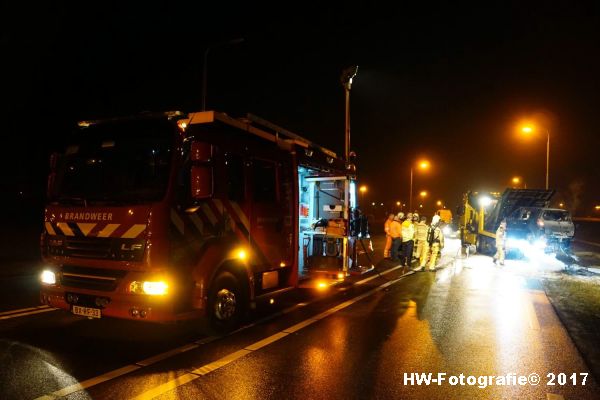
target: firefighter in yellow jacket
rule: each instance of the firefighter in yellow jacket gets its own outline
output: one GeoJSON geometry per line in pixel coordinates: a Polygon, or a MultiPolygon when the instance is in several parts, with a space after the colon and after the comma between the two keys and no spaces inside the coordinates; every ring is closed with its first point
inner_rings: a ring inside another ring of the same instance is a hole
{"type": "Polygon", "coordinates": [[[441,253],[441,251],[444,247],[444,236],[440,224],[440,215],[434,215],[431,225],[428,230],[427,239],[428,244],[430,248],[429,255],[429,271],[435,271],[435,266],[441,253]]]}
{"type": "Polygon", "coordinates": [[[408,213],[407,218],[403,221],[401,226],[402,238],[402,254],[401,263],[405,266],[410,268],[412,263],[415,229],[412,218],[413,218],[412,213],[408,213]]]}
{"type": "Polygon", "coordinates": [[[502,220],[496,232],[496,252],[493,258],[494,265],[498,261],[500,265],[504,265],[505,255],[505,249],[506,227],[506,221],[502,220]]]}
{"type": "MultiPolygon", "coordinates": [[[[427,236],[428,226],[426,222],[427,218],[425,216],[421,216],[419,222],[415,226],[415,252],[414,257],[418,260],[422,260],[424,253],[428,252],[427,236]]],[[[421,261],[419,266],[425,266],[421,261]]]]}

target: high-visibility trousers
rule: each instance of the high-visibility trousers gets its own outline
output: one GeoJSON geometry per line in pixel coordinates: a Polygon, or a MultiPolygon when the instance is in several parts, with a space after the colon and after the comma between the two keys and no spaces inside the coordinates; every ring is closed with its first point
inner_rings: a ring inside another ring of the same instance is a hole
{"type": "Polygon", "coordinates": [[[495,255],[494,254],[494,259],[496,259],[502,264],[504,263],[505,257],[505,252],[503,247],[502,246],[498,246],[500,247],[497,247],[497,251],[495,255]]]}
{"type": "Polygon", "coordinates": [[[438,258],[440,251],[440,244],[436,242],[434,242],[431,247],[431,253],[429,263],[429,267],[430,269],[435,267],[437,260],[438,262],[438,258]]]}
{"type": "Polygon", "coordinates": [[[387,235],[386,236],[386,241],[384,251],[384,258],[388,258],[391,256],[392,238],[391,236],[387,235]]]}
{"type": "Polygon", "coordinates": [[[420,260],[423,250],[424,246],[428,244],[427,243],[426,240],[416,240],[414,254],[414,258],[418,259],[420,260]]]}
{"type": "Polygon", "coordinates": [[[420,267],[425,267],[428,259],[429,253],[429,246],[428,242],[425,240],[423,241],[419,241],[420,247],[421,245],[420,256],[420,267]]]}

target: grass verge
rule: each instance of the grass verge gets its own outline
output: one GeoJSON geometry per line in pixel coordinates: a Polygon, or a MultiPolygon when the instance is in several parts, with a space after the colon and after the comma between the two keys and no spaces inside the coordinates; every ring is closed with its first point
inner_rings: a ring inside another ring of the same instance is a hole
{"type": "Polygon", "coordinates": [[[600,344],[600,281],[596,278],[587,278],[573,277],[568,275],[553,279],[544,279],[543,283],[546,293],[557,313],[595,377],[597,382],[600,382],[600,344]]]}

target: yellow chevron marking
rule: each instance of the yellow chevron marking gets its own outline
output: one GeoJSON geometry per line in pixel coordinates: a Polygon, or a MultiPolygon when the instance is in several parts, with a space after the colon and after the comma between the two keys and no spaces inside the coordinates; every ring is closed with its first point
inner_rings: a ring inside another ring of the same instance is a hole
{"type": "Polygon", "coordinates": [[[223,214],[224,212],[224,207],[222,201],[218,199],[213,199],[212,201],[214,205],[215,203],[216,208],[220,214],[223,214]]]}
{"type": "Polygon", "coordinates": [[[78,226],[84,236],[87,236],[92,229],[98,224],[95,223],[77,223],[78,226]]]}
{"type": "Polygon", "coordinates": [[[203,224],[202,220],[198,217],[198,215],[194,213],[195,214],[191,214],[189,217],[192,222],[201,234],[203,233],[203,224]]]}
{"type": "Polygon", "coordinates": [[[135,224],[120,237],[123,238],[135,238],[139,236],[146,228],[146,224],[135,224]]]}
{"type": "Polygon", "coordinates": [[[179,232],[179,233],[183,235],[184,233],[184,223],[183,221],[177,213],[172,209],[170,211],[170,215],[171,221],[175,226],[179,232]]]}
{"type": "Polygon", "coordinates": [[[110,235],[121,225],[119,224],[109,224],[106,226],[99,232],[98,237],[110,237],[110,235]]]}
{"type": "Polygon", "coordinates": [[[51,235],[56,235],[56,233],[51,223],[49,222],[45,222],[46,231],[51,235]]]}
{"type": "Polygon", "coordinates": [[[73,232],[66,222],[60,222],[58,224],[57,222],[57,227],[67,236],[75,236],[73,232]]]}
{"type": "Polygon", "coordinates": [[[217,223],[217,219],[210,208],[209,207],[205,202],[201,207],[203,211],[213,226],[217,223]]]}
{"type": "Polygon", "coordinates": [[[230,202],[231,205],[233,209],[237,215],[248,232],[250,232],[250,225],[248,220],[244,212],[243,211],[236,202],[230,202]]]}
{"type": "Polygon", "coordinates": [[[219,213],[220,213],[224,220],[224,227],[225,231],[231,231],[235,230],[236,226],[235,227],[235,222],[228,211],[225,207],[222,201],[218,199],[213,199],[215,200],[212,200],[216,207],[219,213]]]}

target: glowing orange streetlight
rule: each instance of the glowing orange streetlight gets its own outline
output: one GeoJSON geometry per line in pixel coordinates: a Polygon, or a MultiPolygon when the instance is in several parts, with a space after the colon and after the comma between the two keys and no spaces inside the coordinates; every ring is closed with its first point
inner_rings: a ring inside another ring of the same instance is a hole
{"type": "Polygon", "coordinates": [[[424,198],[428,195],[427,191],[421,191],[419,195],[423,198],[424,198]]]}
{"type": "MultiPolygon", "coordinates": [[[[413,186],[413,168],[411,165],[410,172],[410,181],[409,202],[409,210],[412,210],[413,186]]],[[[430,162],[427,160],[423,159],[423,160],[418,161],[416,165],[417,165],[418,169],[423,170],[428,170],[430,167],[430,162]]]]}
{"type": "Polygon", "coordinates": [[[368,190],[367,186],[363,185],[362,186],[361,185],[359,189],[360,193],[362,193],[363,194],[367,192],[368,190]]]}
{"type": "Polygon", "coordinates": [[[437,206],[442,206],[442,204],[443,204],[441,200],[438,200],[436,203],[437,206]]]}
{"type": "Polygon", "coordinates": [[[398,200],[396,203],[396,207],[397,205],[399,207],[401,204],[400,200],[399,202],[398,200]]]}
{"type": "Polygon", "coordinates": [[[527,126],[523,126],[521,129],[522,132],[527,134],[532,133],[534,129],[533,128],[532,126],[526,125],[527,126]]]}

